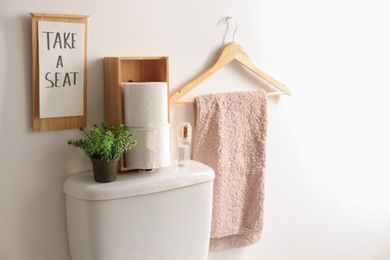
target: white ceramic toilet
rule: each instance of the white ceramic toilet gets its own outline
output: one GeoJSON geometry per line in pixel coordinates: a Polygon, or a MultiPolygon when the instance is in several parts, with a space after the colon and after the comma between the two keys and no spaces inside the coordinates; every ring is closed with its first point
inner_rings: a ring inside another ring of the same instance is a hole
{"type": "Polygon", "coordinates": [[[116,181],[109,183],[95,183],[91,172],[79,174],[68,177],[64,185],[64,191],[66,195],[66,205],[69,245],[72,260],[206,260],[208,255],[212,206],[212,197],[214,173],[212,169],[205,165],[192,160],[188,169],[184,169],[171,166],[146,173],[119,173],[116,181]]]}

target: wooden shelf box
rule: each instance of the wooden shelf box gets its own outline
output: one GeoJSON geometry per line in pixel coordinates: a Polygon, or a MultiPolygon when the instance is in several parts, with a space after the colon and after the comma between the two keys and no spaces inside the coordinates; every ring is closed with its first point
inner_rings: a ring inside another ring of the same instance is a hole
{"type": "MultiPolygon", "coordinates": [[[[168,87],[167,90],[168,91],[167,96],[169,97],[169,58],[164,56],[162,57],[105,57],[104,61],[105,109],[105,119],[108,124],[117,124],[124,123],[123,116],[123,97],[121,85],[122,82],[127,82],[131,81],[136,82],[167,82],[168,87]]],[[[126,171],[131,169],[126,167],[124,163],[123,154],[120,161],[119,171],[126,171]]],[[[169,111],[168,113],[168,123],[169,121],[169,111]]]]}

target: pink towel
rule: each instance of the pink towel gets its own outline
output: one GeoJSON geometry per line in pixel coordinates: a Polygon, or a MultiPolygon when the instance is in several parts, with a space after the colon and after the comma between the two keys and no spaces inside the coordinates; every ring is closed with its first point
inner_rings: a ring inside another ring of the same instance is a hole
{"type": "Polygon", "coordinates": [[[195,124],[196,122],[193,159],[203,163],[214,169],[216,176],[214,182],[213,207],[213,213],[211,230],[210,251],[217,251],[252,245],[260,240],[263,223],[263,210],[266,152],[267,116],[267,100],[265,91],[255,91],[251,92],[242,92],[215,94],[209,94],[196,98],[195,109],[195,124]]]}

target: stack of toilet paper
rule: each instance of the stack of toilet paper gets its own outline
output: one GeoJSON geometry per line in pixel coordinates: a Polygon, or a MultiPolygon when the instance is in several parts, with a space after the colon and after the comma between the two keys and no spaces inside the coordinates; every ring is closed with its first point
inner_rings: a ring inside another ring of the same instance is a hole
{"type": "Polygon", "coordinates": [[[168,118],[168,89],[166,82],[148,82],[142,83],[130,82],[128,83],[122,83],[123,92],[124,124],[129,132],[134,133],[134,139],[137,140],[137,145],[125,154],[125,166],[134,169],[152,169],[164,167],[170,165],[170,138],[168,118]]]}

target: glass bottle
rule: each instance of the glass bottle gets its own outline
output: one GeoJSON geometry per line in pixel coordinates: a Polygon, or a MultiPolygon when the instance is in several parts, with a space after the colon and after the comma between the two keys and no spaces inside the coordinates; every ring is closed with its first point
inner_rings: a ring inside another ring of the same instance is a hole
{"type": "Polygon", "coordinates": [[[189,122],[182,122],[179,127],[178,132],[178,145],[177,149],[178,153],[178,166],[181,167],[188,167],[190,159],[191,149],[191,140],[192,128],[189,122]]]}

